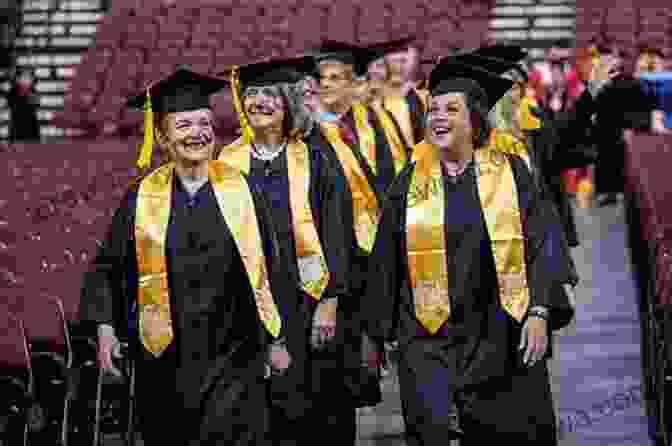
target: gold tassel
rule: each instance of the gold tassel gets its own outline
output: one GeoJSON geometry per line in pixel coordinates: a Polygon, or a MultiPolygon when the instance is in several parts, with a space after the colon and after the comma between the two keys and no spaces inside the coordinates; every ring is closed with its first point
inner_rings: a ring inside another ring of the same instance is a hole
{"type": "Polygon", "coordinates": [[[231,74],[231,84],[233,104],[238,115],[244,144],[251,144],[254,139],[253,131],[249,124],[247,117],[244,111],[240,95],[241,95],[238,67],[233,67],[231,74]]]}
{"type": "Polygon", "coordinates": [[[144,112],[144,136],[142,145],[139,150],[140,153],[136,165],[141,169],[147,168],[151,162],[152,153],[154,142],[154,120],[151,101],[150,91],[147,87],[146,98],[143,108],[144,112]]]}
{"type": "Polygon", "coordinates": [[[521,100],[518,111],[519,124],[522,130],[529,130],[538,129],[541,127],[541,123],[539,119],[533,114],[531,109],[538,107],[538,106],[534,98],[529,95],[525,95],[521,100]]]}

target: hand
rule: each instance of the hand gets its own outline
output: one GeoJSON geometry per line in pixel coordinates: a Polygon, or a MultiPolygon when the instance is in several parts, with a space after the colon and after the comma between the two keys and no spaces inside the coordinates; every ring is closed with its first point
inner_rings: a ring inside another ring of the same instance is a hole
{"type": "Polygon", "coordinates": [[[320,302],[317,306],[313,319],[313,323],[311,339],[311,345],[317,349],[323,348],[327,342],[334,338],[336,330],[337,306],[338,304],[336,298],[320,302]]]}
{"type": "Polygon", "coordinates": [[[122,375],[121,371],[114,365],[113,358],[122,358],[120,351],[121,344],[114,333],[113,327],[106,325],[100,325],[98,331],[98,352],[97,352],[99,367],[103,368],[103,371],[111,374],[116,377],[121,377],[122,375]]]}
{"type": "Polygon", "coordinates": [[[285,345],[271,345],[269,353],[269,363],[271,370],[271,374],[281,374],[288,369],[291,364],[291,357],[285,345]]]}
{"type": "Polygon", "coordinates": [[[599,85],[604,85],[617,77],[621,74],[621,61],[616,57],[612,55],[604,55],[599,58],[599,62],[592,67],[590,78],[589,80],[599,85]]]}
{"type": "Polygon", "coordinates": [[[524,364],[531,366],[543,358],[547,350],[548,345],[547,326],[547,322],[540,317],[530,316],[525,322],[522,329],[519,350],[526,349],[523,359],[524,364]]]}

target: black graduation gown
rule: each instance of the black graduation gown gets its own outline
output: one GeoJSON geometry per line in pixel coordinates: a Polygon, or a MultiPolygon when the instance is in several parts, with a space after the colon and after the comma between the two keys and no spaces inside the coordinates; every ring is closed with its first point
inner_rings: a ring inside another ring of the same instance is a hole
{"type": "MultiPolygon", "coordinates": [[[[80,308],[81,320],[114,325],[118,338],[129,340],[136,367],[136,386],[137,406],[146,445],[164,444],[167,437],[175,445],[208,445],[212,444],[249,445],[262,444],[267,426],[266,397],[263,375],[269,337],[258,316],[252,291],[232,235],[221,214],[211,184],[207,183],[190,199],[178,179],[174,180],[166,253],[175,339],[158,360],[143,348],[138,335],[135,297],[137,293],[137,262],[135,252],[134,225],[137,197],[137,184],[130,191],[115,214],[105,241],[86,277],[80,308]]],[[[265,252],[274,296],[286,294],[289,286],[276,252],[265,252]]],[[[263,240],[275,239],[268,212],[258,192],[252,190],[263,240]]],[[[287,318],[286,309],[281,308],[283,318],[287,318]]]]}
{"type": "MultiPolygon", "coordinates": [[[[360,306],[367,274],[368,256],[357,244],[354,228],[354,219],[352,207],[352,197],[343,168],[334,149],[323,134],[317,125],[306,139],[307,145],[323,154],[335,171],[345,186],[346,191],[344,195],[345,203],[343,211],[343,225],[347,232],[345,242],[351,247],[348,274],[348,283],[352,307],[349,323],[353,326],[361,326],[361,318],[362,310],[360,306]]],[[[370,123],[374,129],[376,137],[376,153],[377,173],[372,172],[357,143],[351,148],[376,196],[381,210],[385,201],[386,191],[394,181],[395,177],[394,161],[390,147],[383,130],[374,113],[370,112],[370,123]]],[[[377,375],[371,373],[364,368],[360,368],[357,379],[353,378],[349,380],[349,386],[354,389],[350,392],[356,396],[355,404],[359,407],[371,406],[383,401],[377,375]]],[[[346,353],[349,358],[347,362],[352,363],[364,360],[361,345],[353,338],[352,343],[346,353]]],[[[343,117],[344,123],[354,130],[355,126],[353,115],[351,111],[343,117]]]]}
{"type": "MultiPolygon", "coordinates": [[[[414,88],[412,88],[404,97],[408,107],[411,121],[411,127],[413,130],[413,143],[416,144],[420,143],[425,137],[425,132],[426,112],[424,104],[414,88]]],[[[395,124],[396,129],[398,134],[405,140],[401,131],[401,127],[392,113],[388,111],[389,115],[395,124]]],[[[409,160],[412,153],[413,147],[405,147],[408,158],[409,160]]]]}
{"type": "Polygon", "coordinates": [[[32,141],[40,139],[40,128],[37,113],[39,103],[37,95],[34,89],[27,95],[19,93],[15,86],[7,95],[7,102],[10,113],[9,139],[11,142],[20,141],[32,141]]]}
{"type": "Polygon", "coordinates": [[[595,99],[595,122],[594,129],[596,142],[598,150],[598,159],[596,164],[595,181],[597,193],[613,193],[624,192],[624,182],[625,142],[623,138],[623,129],[633,129],[643,131],[651,131],[651,113],[656,107],[656,99],[652,92],[645,88],[645,84],[636,79],[628,78],[620,78],[615,80],[602,91],[595,99]]]}
{"type": "MultiPolygon", "coordinates": [[[[278,416],[286,426],[298,420],[305,425],[305,416],[315,417],[320,412],[325,416],[337,409],[350,408],[352,429],[354,429],[354,407],[353,400],[357,399],[357,378],[360,362],[349,353],[354,339],[359,339],[359,327],[351,322],[358,307],[354,306],[348,289],[349,251],[348,232],[343,225],[343,209],[346,204],[345,185],[323,154],[315,150],[309,150],[310,172],[309,199],[313,217],[330,273],[330,279],[321,299],[338,298],[337,332],[334,341],[322,352],[314,352],[309,344],[313,317],[317,304],[316,300],[301,290],[298,265],[296,257],[294,231],[292,221],[286,151],[269,163],[251,157],[250,170],[250,180],[262,190],[271,210],[273,220],[279,235],[279,248],[295,287],[293,294],[281,296],[294,310],[291,314],[299,316],[295,321],[288,321],[288,344],[294,362],[285,376],[271,378],[271,393],[274,405],[283,412],[278,416]]],[[[303,429],[292,427],[301,436],[303,429]]]]}
{"type": "MultiPolygon", "coordinates": [[[[446,243],[452,312],[449,320],[435,336],[429,335],[416,320],[408,273],[406,246],[406,197],[413,165],[407,167],[389,192],[370,265],[369,277],[365,295],[367,329],[375,339],[397,339],[400,344],[399,372],[402,401],[409,445],[429,445],[443,443],[451,434],[448,422],[452,401],[457,405],[466,437],[462,445],[483,444],[492,436],[518,444],[552,445],[555,441],[555,420],[545,360],[530,368],[522,366],[522,353],[516,350],[522,326],[503,311],[498,301],[497,281],[490,243],[477,191],[476,178],[472,167],[455,182],[444,180],[446,195],[446,243]]],[[[526,240],[531,306],[542,305],[550,309],[551,330],[567,325],[574,315],[566,295],[550,292],[554,285],[571,281],[571,272],[559,249],[562,242],[561,229],[548,203],[542,200],[522,159],[510,156],[519,193],[519,200],[526,240]]]]}

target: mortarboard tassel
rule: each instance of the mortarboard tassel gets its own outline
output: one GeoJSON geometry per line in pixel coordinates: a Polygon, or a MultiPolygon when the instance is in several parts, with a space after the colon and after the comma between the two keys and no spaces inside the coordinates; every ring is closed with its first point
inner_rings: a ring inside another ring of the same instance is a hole
{"type": "Polygon", "coordinates": [[[151,162],[152,153],[154,142],[154,121],[150,93],[149,88],[147,88],[146,99],[143,107],[144,113],[144,136],[142,145],[139,150],[140,153],[136,164],[138,168],[143,169],[147,168],[151,162]]]}
{"type": "Polygon", "coordinates": [[[518,117],[521,129],[524,130],[530,130],[539,129],[541,125],[540,119],[534,114],[533,110],[538,107],[536,100],[531,94],[528,93],[521,99],[518,111],[518,117]]]}
{"type": "Polygon", "coordinates": [[[233,104],[238,115],[244,144],[251,144],[253,141],[253,131],[249,124],[247,117],[244,112],[240,95],[241,94],[240,87],[238,67],[234,67],[231,73],[231,84],[233,104]]]}

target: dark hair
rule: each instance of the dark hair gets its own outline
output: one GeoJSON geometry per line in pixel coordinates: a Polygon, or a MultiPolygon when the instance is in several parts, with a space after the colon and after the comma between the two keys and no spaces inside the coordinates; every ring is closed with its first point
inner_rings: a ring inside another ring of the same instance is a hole
{"type": "Polygon", "coordinates": [[[471,94],[465,94],[465,101],[469,114],[470,120],[474,134],[474,147],[479,148],[487,144],[492,130],[492,126],[488,117],[489,112],[485,106],[481,102],[476,100],[471,94]]]}

